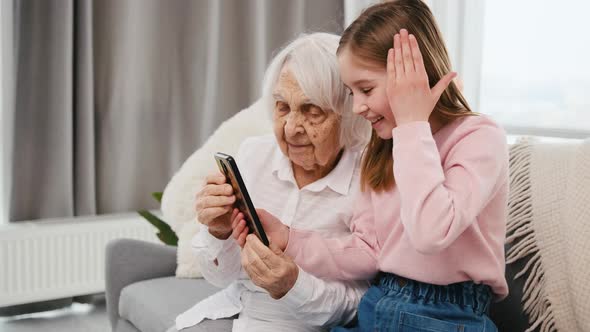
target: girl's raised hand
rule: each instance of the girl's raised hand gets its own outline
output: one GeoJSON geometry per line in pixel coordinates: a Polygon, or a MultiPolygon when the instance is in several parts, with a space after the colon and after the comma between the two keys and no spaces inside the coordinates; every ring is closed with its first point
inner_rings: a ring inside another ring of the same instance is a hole
{"type": "Polygon", "coordinates": [[[390,107],[397,125],[415,121],[427,121],[441,95],[456,75],[455,72],[447,73],[431,90],[429,85],[428,76],[425,69],[421,53],[416,39],[414,35],[409,35],[407,29],[401,29],[399,34],[394,35],[393,48],[389,50],[387,60],[387,94],[390,107]]]}

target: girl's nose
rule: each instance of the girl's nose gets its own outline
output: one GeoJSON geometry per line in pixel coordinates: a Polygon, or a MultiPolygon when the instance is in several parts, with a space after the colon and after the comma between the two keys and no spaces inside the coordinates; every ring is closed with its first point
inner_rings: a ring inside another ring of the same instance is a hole
{"type": "Polygon", "coordinates": [[[360,115],[368,111],[369,109],[367,105],[365,104],[354,104],[353,107],[353,112],[358,115],[360,115]]]}

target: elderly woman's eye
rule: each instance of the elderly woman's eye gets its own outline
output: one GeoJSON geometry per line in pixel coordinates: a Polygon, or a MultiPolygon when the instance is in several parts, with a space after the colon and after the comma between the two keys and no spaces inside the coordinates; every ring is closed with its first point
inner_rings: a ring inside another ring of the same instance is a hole
{"type": "Polygon", "coordinates": [[[314,105],[310,105],[308,111],[310,115],[316,117],[321,116],[325,113],[324,112],[320,107],[314,105]]]}
{"type": "Polygon", "coordinates": [[[276,109],[280,112],[288,112],[289,110],[289,106],[285,103],[281,102],[277,102],[276,107],[276,109]]]}

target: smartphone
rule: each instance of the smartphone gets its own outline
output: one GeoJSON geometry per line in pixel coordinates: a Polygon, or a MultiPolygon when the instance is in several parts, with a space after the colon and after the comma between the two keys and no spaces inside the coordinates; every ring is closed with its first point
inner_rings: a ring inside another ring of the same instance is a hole
{"type": "Polygon", "coordinates": [[[249,233],[255,233],[265,246],[269,246],[269,242],[249,195],[241,176],[236,163],[233,157],[225,153],[217,152],[214,156],[219,169],[226,177],[233,189],[236,200],[236,207],[244,214],[244,218],[248,227],[249,233]]]}

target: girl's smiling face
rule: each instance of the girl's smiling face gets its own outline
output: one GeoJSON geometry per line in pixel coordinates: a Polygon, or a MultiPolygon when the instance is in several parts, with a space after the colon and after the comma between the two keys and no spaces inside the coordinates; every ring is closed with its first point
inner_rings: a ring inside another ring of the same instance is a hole
{"type": "Polygon", "coordinates": [[[338,60],[339,68],[342,80],[349,90],[353,97],[353,112],[363,117],[370,122],[373,128],[379,137],[383,139],[388,139],[392,138],[392,130],[396,127],[396,123],[390,108],[386,92],[387,73],[385,67],[372,66],[364,63],[352,54],[349,50],[346,49],[338,55],[338,60]]]}

